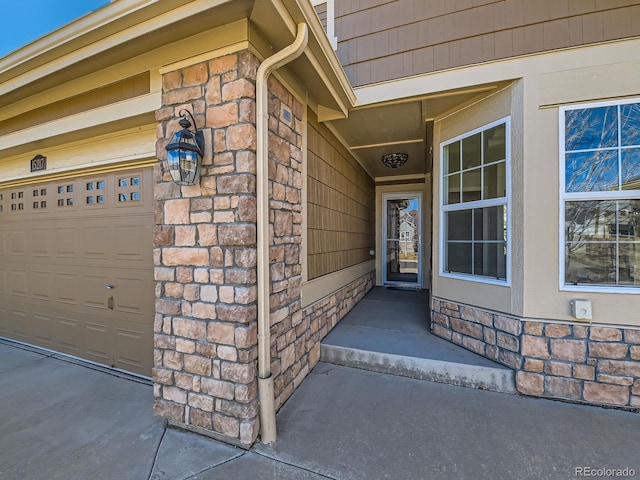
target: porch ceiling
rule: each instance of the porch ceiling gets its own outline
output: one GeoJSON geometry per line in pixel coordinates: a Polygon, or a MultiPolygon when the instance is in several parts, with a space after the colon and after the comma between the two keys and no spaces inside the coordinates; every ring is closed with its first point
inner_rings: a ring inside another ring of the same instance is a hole
{"type": "Polygon", "coordinates": [[[331,124],[349,146],[351,151],[365,168],[374,178],[394,176],[415,175],[423,175],[431,172],[431,126],[434,119],[471,101],[478,97],[485,96],[496,90],[499,85],[475,86],[472,90],[452,91],[445,91],[419,97],[400,99],[396,102],[388,102],[357,107],[349,112],[349,118],[332,121],[331,124]],[[409,157],[405,165],[396,169],[391,169],[383,165],[381,161],[382,155],[395,152],[407,153],[409,157]]]}

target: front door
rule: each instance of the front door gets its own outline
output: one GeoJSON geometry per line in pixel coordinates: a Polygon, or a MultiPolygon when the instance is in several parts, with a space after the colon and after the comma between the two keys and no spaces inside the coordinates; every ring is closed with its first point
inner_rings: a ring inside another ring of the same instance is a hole
{"type": "Polygon", "coordinates": [[[420,194],[405,194],[386,194],[383,199],[384,223],[384,237],[383,256],[384,284],[393,285],[401,285],[420,288],[422,276],[421,247],[422,227],[421,208],[422,198],[420,194]]]}

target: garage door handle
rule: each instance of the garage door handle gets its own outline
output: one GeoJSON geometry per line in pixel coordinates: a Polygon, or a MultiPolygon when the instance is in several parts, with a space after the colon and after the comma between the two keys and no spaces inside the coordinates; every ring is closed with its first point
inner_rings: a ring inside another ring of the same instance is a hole
{"type": "Polygon", "coordinates": [[[114,289],[114,285],[105,285],[105,288],[108,289],[114,289]]]}
{"type": "Polygon", "coordinates": [[[114,309],[114,297],[112,296],[110,297],[109,298],[107,304],[108,308],[112,310],[114,309]]]}

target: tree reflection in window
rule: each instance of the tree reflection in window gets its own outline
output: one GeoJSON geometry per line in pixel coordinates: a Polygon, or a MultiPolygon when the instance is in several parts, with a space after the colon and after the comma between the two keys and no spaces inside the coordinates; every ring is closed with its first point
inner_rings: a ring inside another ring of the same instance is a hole
{"type": "Polygon", "coordinates": [[[626,102],[616,105],[607,105],[584,108],[567,108],[564,112],[564,145],[565,187],[564,191],[565,251],[565,283],[575,285],[626,286],[640,286],[640,103],[626,102]]]}
{"type": "Polygon", "coordinates": [[[565,172],[566,192],[586,192],[640,189],[640,103],[623,105],[570,110],[565,112],[565,172]]]}

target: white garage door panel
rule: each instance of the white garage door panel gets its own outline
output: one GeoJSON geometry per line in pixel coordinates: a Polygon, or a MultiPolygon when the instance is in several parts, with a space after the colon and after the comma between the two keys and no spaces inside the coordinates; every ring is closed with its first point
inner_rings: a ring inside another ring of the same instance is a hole
{"type": "Polygon", "coordinates": [[[150,376],[152,363],[154,300],[152,241],[153,220],[152,171],[148,168],[142,170],[98,175],[9,189],[0,191],[0,335],[141,374],[150,376]]]}

